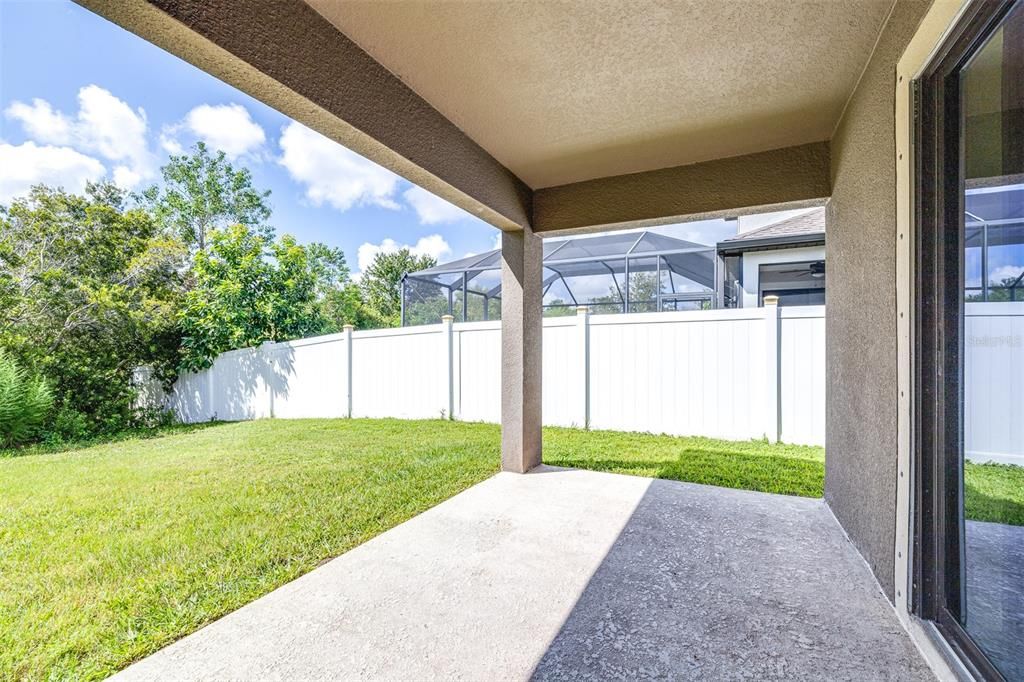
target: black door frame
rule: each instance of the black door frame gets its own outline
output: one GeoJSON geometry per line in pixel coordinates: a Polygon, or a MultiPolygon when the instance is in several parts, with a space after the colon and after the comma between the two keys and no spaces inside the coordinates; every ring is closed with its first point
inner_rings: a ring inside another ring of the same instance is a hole
{"type": "Polygon", "coordinates": [[[964,190],[963,125],[960,107],[960,71],[1015,4],[1015,0],[981,0],[970,5],[929,67],[915,84],[915,160],[916,272],[914,281],[915,327],[914,511],[913,516],[914,547],[912,609],[916,616],[933,622],[940,635],[973,674],[984,679],[1004,679],[961,625],[963,542],[962,532],[963,372],[964,267],[963,242],[964,190]]]}

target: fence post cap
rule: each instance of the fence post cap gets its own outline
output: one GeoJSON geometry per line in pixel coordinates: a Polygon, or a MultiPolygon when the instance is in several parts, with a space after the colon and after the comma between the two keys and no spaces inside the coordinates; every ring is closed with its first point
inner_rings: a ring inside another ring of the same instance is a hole
{"type": "Polygon", "coordinates": [[[763,300],[765,306],[777,306],[780,298],[776,295],[766,295],[763,300]]]}
{"type": "Polygon", "coordinates": [[[343,324],[343,329],[345,332],[349,332],[354,330],[354,326],[351,324],[345,324],[344,326],[343,324]]]}
{"type": "Polygon", "coordinates": [[[577,306],[576,310],[577,314],[588,314],[589,312],[589,307],[585,305],[579,305],[581,306],[577,306]]]}
{"type": "Polygon", "coordinates": [[[454,316],[452,315],[446,314],[441,317],[442,322],[446,323],[450,323],[454,321],[454,316]]]}

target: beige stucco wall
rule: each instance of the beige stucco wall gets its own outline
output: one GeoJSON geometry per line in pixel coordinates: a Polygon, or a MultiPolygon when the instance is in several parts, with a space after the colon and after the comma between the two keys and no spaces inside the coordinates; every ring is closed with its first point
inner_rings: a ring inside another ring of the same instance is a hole
{"type": "Polygon", "coordinates": [[[931,3],[917,0],[898,0],[863,77],[852,97],[831,143],[832,195],[827,208],[828,315],[826,338],[828,359],[825,499],[872,569],[890,600],[894,599],[893,574],[897,465],[897,337],[896,286],[895,65],[931,3]]]}
{"type": "Polygon", "coordinates": [[[679,220],[728,216],[764,211],[780,204],[786,208],[820,206],[829,195],[829,146],[826,141],[693,164],[593,180],[536,190],[533,196],[533,228],[540,233],[595,231],[634,226],[672,223],[679,220]]]}

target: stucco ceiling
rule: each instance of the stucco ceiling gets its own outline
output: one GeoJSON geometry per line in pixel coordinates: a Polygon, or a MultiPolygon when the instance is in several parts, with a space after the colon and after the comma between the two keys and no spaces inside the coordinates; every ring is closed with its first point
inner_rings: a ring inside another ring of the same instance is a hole
{"type": "Polygon", "coordinates": [[[698,162],[828,139],[869,56],[892,0],[679,0],[672,2],[589,1],[499,2],[308,0],[309,4],[533,188],[698,162]]]}

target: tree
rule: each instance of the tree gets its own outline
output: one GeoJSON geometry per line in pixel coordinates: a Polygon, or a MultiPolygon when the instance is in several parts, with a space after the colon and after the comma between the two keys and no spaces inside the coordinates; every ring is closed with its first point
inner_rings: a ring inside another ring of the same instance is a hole
{"type": "MultiPolygon", "coordinates": [[[[658,285],[656,272],[631,272],[630,277],[629,288],[630,312],[655,312],[657,307],[658,285]]],[[[593,298],[589,304],[599,310],[607,312],[615,306],[621,311],[623,307],[623,301],[619,287],[613,284],[606,295],[593,298]]]]}
{"type": "Polygon", "coordinates": [[[388,326],[388,321],[383,318],[365,302],[361,288],[356,283],[348,282],[344,286],[327,292],[322,301],[323,312],[327,325],[325,331],[330,332],[341,332],[346,324],[350,324],[356,329],[374,329],[388,326]]]}
{"type": "MultiPolygon", "coordinates": [[[[988,302],[998,302],[1019,301],[1024,300],[1024,279],[1017,277],[1005,277],[997,284],[990,284],[988,294],[988,302]]],[[[985,300],[981,292],[972,293],[965,296],[965,302],[980,302],[985,300]]]]}
{"type": "Polygon", "coordinates": [[[401,309],[401,280],[405,274],[435,266],[437,260],[427,255],[415,256],[407,247],[397,251],[379,253],[363,275],[361,283],[367,305],[389,326],[399,326],[401,309]]]}
{"type": "Polygon", "coordinates": [[[0,347],[6,348],[28,372],[42,374],[53,389],[58,413],[88,432],[115,431],[129,426],[135,419],[131,373],[138,364],[153,364],[162,378],[168,377],[177,363],[176,305],[181,293],[185,247],[175,239],[165,236],[148,212],[132,204],[125,192],[110,184],[90,184],[83,197],[39,186],[0,213],[0,347]]]}
{"type": "Polygon", "coordinates": [[[210,232],[215,229],[222,229],[234,224],[241,224],[270,236],[273,232],[265,225],[272,212],[267,202],[270,191],[260,191],[254,188],[250,171],[244,168],[236,169],[226,159],[224,151],[211,155],[205,144],[198,141],[191,154],[171,156],[169,162],[161,169],[164,182],[163,188],[152,187],[143,193],[157,219],[193,251],[204,251],[207,247],[210,232]]]}
{"type": "Polygon", "coordinates": [[[343,251],[339,248],[332,248],[316,241],[305,245],[310,268],[317,282],[318,296],[322,298],[328,294],[348,285],[350,272],[343,251]]]}
{"type": "Polygon", "coordinates": [[[208,367],[217,355],[228,350],[256,346],[266,341],[283,341],[322,333],[327,326],[321,303],[323,294],[343,279],[347,271],[342,253],[319,244],[302,246],[287,234],[276,241],[244,225],[238,224],[225,229],[211,230],[208,248],[196,253],[192,273],[194,287],[186,294],[179,318],[182,335],[182,369],[195,371],[208,367]]]}

